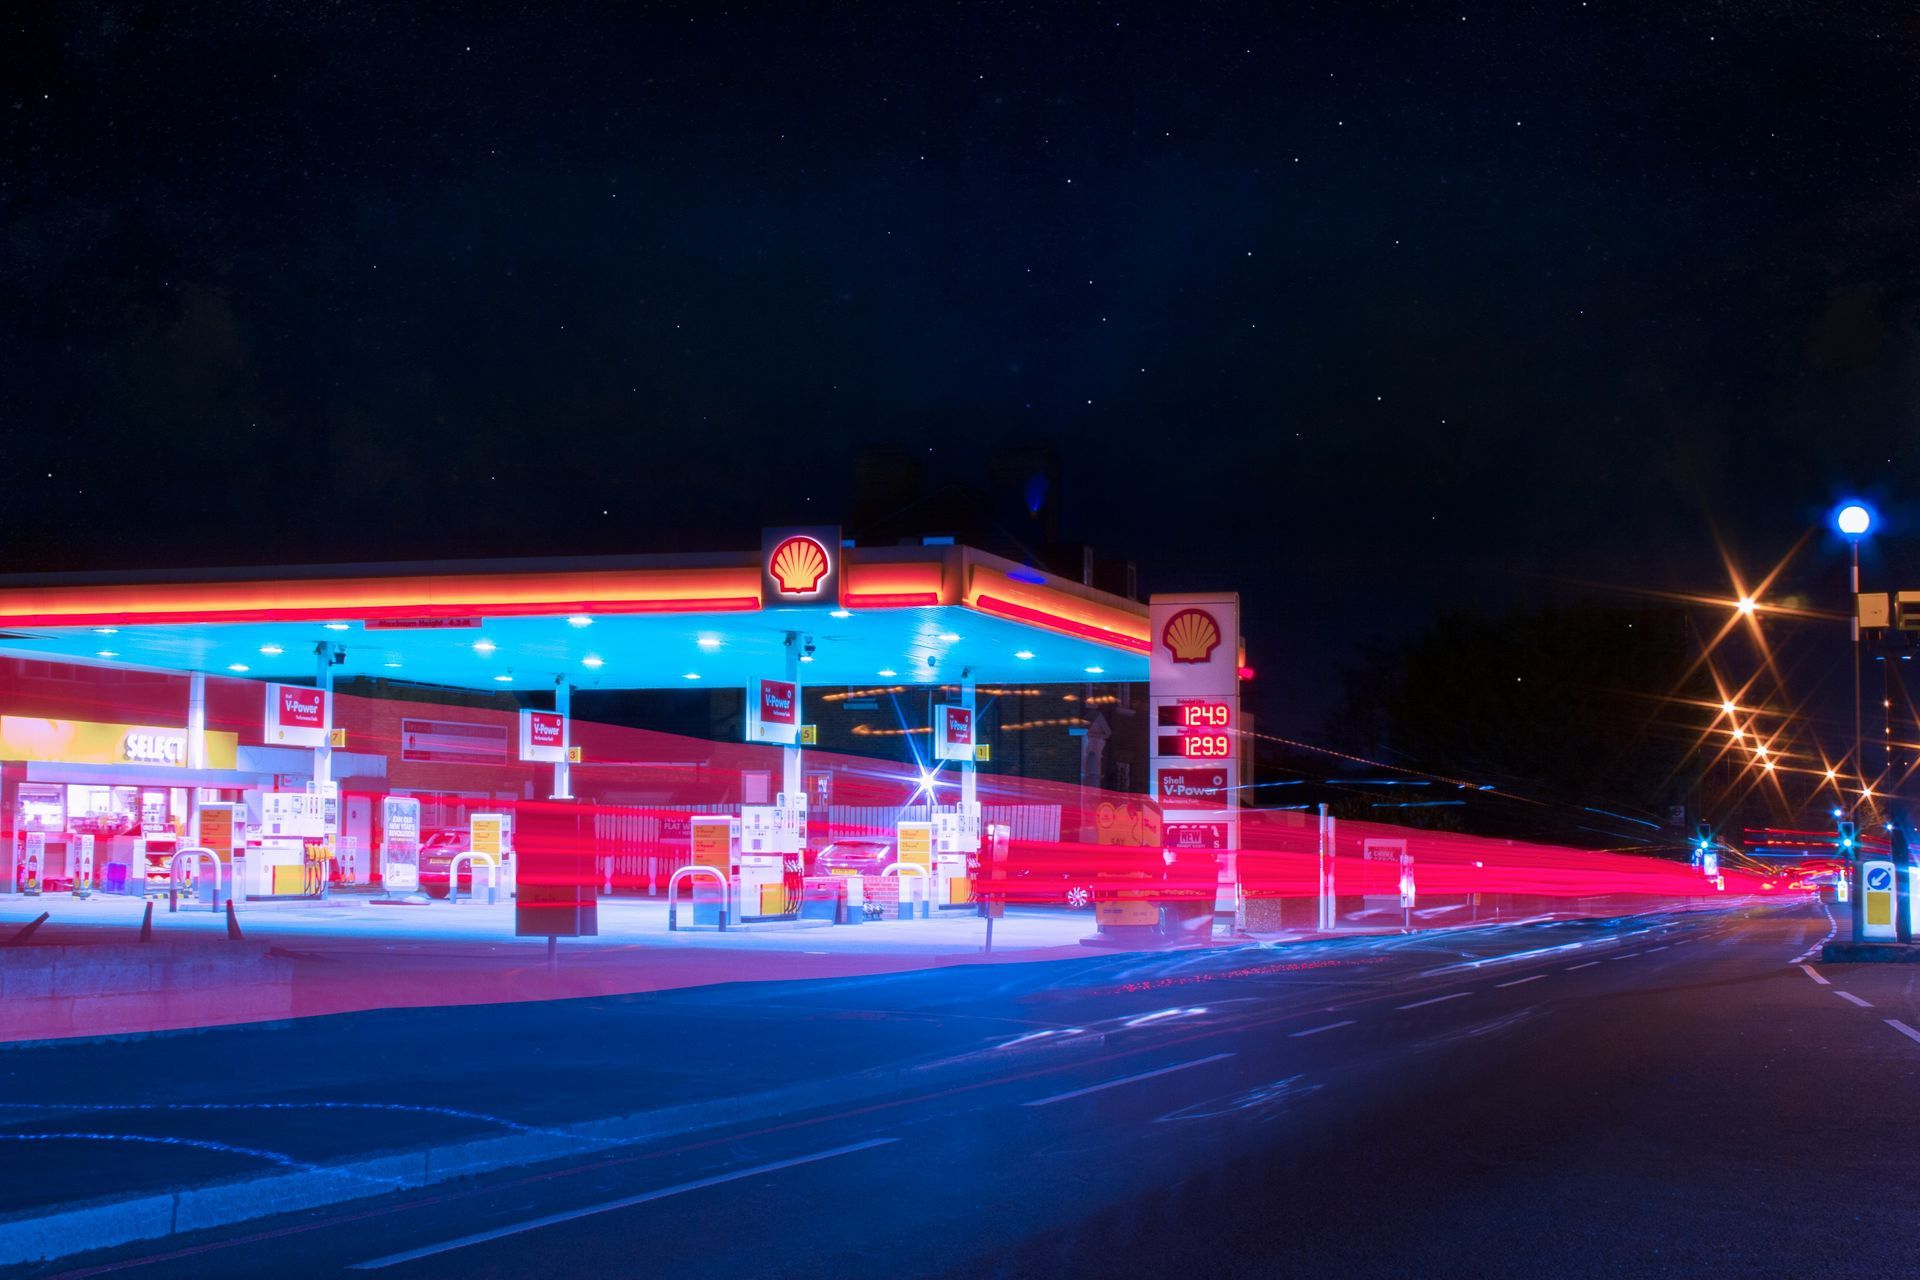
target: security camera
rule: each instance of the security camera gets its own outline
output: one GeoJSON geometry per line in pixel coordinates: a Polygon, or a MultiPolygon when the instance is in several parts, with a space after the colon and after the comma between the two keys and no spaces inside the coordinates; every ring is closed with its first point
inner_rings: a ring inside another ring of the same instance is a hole
{"type": "Polygon", "coordinates": [[[810,636],[805,639],[802,649],[803,656],[809,659],[813,657],[816,651],[816,645],[810,636]]]}
{"type": "Polygon", "coordinates": [[[346,658],[346,651],[344,646],[335,645],[329,657],[330,664],[336,666],[345,664],[346,658]]]}

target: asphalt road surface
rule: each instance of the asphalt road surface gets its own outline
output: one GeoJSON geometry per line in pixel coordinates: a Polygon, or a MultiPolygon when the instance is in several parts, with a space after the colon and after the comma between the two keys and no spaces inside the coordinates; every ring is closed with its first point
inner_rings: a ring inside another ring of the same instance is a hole
{"type": "Polygon", "coordinates": [[[788,985],[791,1001],[820,1009],[820,1035],[859,1037],[864,1022],[930,1018],[952,1027],[955,1044],[1031,1055],[973,1082],[300,1215],[44,1267],[40,1274],[743,1277],[774,1276],[1640,1276],[1912,1276],[1920,1114],[1920,989],[1908,968],[1809,964],[1832,920],[1822,907],[1801,905],[1580,926],[1350,942],[1338,946],[1091,958],[1082,967],[1028,966],[788,985]],[[1033,1052],[1097,1031],[1108,1033],[1095,1053],[1033,1052]]]}

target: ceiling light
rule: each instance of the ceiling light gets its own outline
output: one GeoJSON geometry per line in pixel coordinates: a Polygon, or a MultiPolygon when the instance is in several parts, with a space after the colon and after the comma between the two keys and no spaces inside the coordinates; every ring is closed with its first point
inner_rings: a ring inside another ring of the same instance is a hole
{"type": "Polygon", "coordinates": [[[894,678],[897,674],[897,670],[890,668],[878,670],[877,675],[883,678],[894,678]]]}
{"type": "Polygon", "coordinates": [[[958,634],[950,632],[939,633],[937,638],[944,643],[954,643],[960,641],[961,637],[958,634]]]}
{"type": "Polygon", "coordinates": [[[797,660],[803,663],[812,663],[815,659],[815,655],[811,653],[802,653],[797,660]]]}
{"type": "Polygon", "coordinates": [[[593,619],[585,615],[574,615],[568,617],[566,621],[570,627],[577,628],[585,628],[593,625],[593,619]]]}
{"type": "Polygon", "coordinates": [[[604,660],[600,657],[596,655],[588,655],[581,660],[582,665],[590,669],[600,669],[604,664],[604,660]]]}
{"type": "Polygon", "coordinates": [[[383,663],[383,666],[388,669],[400,669],[402,665],[399,661],[390,661],[383,663]]]}
{"type": "Polygon", "coordinates": [[[511,673],[502,673],[494,676],[493,678],[496,682],[505,683],[512,683],[514,678],[511,673]]]}
{"type": "Polygon", "coordinates": [[[843,608],[840,608],[830,611],[830,616],[837,619],[843,619],[851,617],[850,611],[843,608]]]}
{"type": "Polygon", "coordinates": [[[330,631],[339,632],[343,632],[349,629],[349,624],[342,622],[331,622],[324,624],[324,628],[330,631]]]}
{"type": "Polygon", "coordinates": [[[1026,660],[1031,660],[1035,655],[1031,650],[1024,650],[1017,651],[1014,655],[1017,659],[1026,660]]]}
{"type": "Polygon", "coordinates": [[[695,672],[687,672],[683,674],[683,679],[690,680],[697,680],[701,678],[699,673],[695,672]]]}
{"type": "Polygon", "coordinates": [[[100,650],[95,652],[97,657],[106,658],[113,658],[118,656],[117,651],[107,650],[100,650]]]}
{"type": "Polygon", "coordinates": [[[702,635],[696,640],[697,646],[703,650],[711,652],[721,647],[722,642],[719,637],[702,635]]]}
{"type": "Polygon", "coordinates": [[[259,653],[266,656],[280,656],[284,651],[282,647],[274,644],[269,644],[260,647],[259,653]]]}
{"type": "Polygon", "coordinates": [[[250,670],[247,664],[237,662],[228,665],[228,670],[238,673],[244,673],[250,670]]]}
{"type": "Polygon", "coordinates": [[[1095,665],[1084,668],[1085,673],[1093,675],[1104,674],[1104,668],[1100,666],[1095,665]]]}
{"type": "Polygon", "coordinates": [[[475,652],[484,655],[489,655],[496,651],[497,646],[491,641],[483,638],[473,643],[472,648],[475,652]]]}
{"type": "Polygon", "coordinates": [[[118,633],[118,628],[109,626],[105,627],[98,627],[94,629],[95,633],[101,635],[110,635],[118,633]]]}

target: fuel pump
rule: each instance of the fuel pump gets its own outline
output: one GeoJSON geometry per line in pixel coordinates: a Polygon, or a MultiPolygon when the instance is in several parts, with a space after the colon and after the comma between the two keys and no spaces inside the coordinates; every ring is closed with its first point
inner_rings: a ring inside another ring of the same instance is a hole
{"type": "Polygon", "coordinates": [[[971,908],[974,902],[973,880],[969,865],[976,860],[980,847],[979,804],[971,804],[963,803],[933,815],[933,902],[938,910],[971,908]]]}
{"type": "Polygon", "coordinates": [[[789,918],[799,911],[799,894],[793,890],[805,836],[806,800],[804,793],[780,793],[774,806],[741,806],[738,870],[738,893],[742,920],[789,918]]]}

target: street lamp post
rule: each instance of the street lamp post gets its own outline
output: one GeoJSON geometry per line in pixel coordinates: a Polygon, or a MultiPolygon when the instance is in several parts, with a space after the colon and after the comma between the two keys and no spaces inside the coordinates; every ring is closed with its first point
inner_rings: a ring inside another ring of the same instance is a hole
{"type": "Polygon", "coordinates": [[[1850,573],[1850,599],[1853,691],[1853,715],[1855,726],[1854,759],[1861,790],[1864,796],[1867,786],[1864,770],[1861,700],[1861,645],[1858,598],[1860,590],[1859,567],[1859,541],[1870,530],[1873,520],[1871,512],[1863,504],[1852,502],[1839,507],[1834,516],[1835,527],[1849,540],[1851,568],[1850,573]]]}

